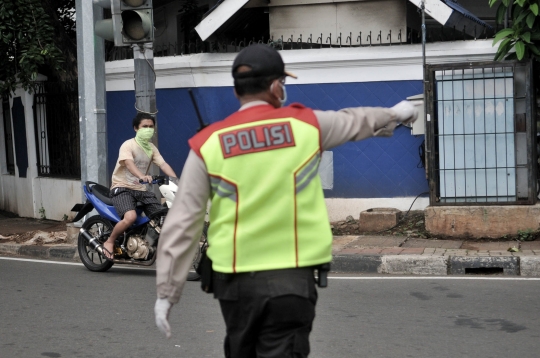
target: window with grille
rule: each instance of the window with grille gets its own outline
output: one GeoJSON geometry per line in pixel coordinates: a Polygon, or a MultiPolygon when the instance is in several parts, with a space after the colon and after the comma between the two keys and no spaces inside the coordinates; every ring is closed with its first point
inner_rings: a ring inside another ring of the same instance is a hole
{"type": "Polygon", "coordinates": [[[35,84],[34,105],[34,119],[38,176],[50,177],[80,179],[80,137],[78,115],[78,96],[77,81],[70,82],[41,82],[35,84]]]}
{"type": "Polygon", "coordinates": [[[2,100],[3,118],[4,130],[5,154],[6,158],[6,165],[7,173],[13,175],[15,174],[15,165],[13,147],[13,137],[11,111],[10,112],[9,97],[7,96],[3,96],[2,100]]]}
{"type": "Polygon", "coordinates": [[[428,127],[427,138],[431,199],[431,205],[520,204],[534,204],[536,197],[536,148],[534,112],[532,97],[531,64],[514,62],[495,63],[428,65],[426,71],[428,82],[428,127]]]}

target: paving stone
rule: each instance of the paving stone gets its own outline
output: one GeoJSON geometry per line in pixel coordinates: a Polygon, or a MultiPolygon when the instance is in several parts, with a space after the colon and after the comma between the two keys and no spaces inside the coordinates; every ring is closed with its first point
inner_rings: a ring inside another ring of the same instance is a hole
{"type": "Polygon", "coordinates": [[[360,236],[347,246],[370,247],[383,247],[381,248],[390,247],[398,247],[404,243],[407,237],[397,237],[375,236],[360,236]]]}
{"type": "Polygon", "coordinates": [[[532,250],[537,249],[535,250],[540,250],[540,241],[532,241],[528,242],[521,242],[520,247],[521,249],[526,250],[532,250]]]}
{"type": "Polygon", "coordinates": [[[414,254],[418,255],[423,253],[424,252],[424,248],[404,248],[400,253],[400,255],[409,254],[414,254]]]}
{"type": "Polygon", "coordinates": [[[397,255],[403,251],[403,249],[399,248],[383,248],[385,249],[381,250],[381,254],[386,255],[397,255]]]}
{"type": "Polygon", "coordinates": [[[443,253],[433,252],[431,253],[424,253],[421,255],[432,256],[443,256],[443,253]]]}
{"type": "Polygon", "coordinates": [[[367,248],[360,247],[356,248],[347,248],[342,250],[335,254],[342,255],[371,255],[380,254],[383,249],[381,248],[367,248]]]}
{"type": "Polygon", "coordinates": [[[332,245],[333,249],[333,252],[337,252],[341,250],[352,242],[356,240],[359,236],[335,236],[333,239],[332,245]]]}
{"type": "Polygon", "coordinates": [[[362,248],[360,254],[365,255],[369,255],[380,254],[382,250],[381,248],[362,248]]]}
{"type": "Polygon", "coordinates": [[[476,242],[466,241],[464,242],[463,243],[462,248],[466,249],[479,250],[506,250],[511,247],[516,245],[518,243],[514,241],[494,242],[476,242]]]}
{"type": "Polygon", "coordinates": [[[462,241],[450,240],[441,240],[419,239],[409,239],[400,247],[413,248],[417,247],[430,248],[441,248],[454,249],[458,249],[462,246],[462,241]]]}

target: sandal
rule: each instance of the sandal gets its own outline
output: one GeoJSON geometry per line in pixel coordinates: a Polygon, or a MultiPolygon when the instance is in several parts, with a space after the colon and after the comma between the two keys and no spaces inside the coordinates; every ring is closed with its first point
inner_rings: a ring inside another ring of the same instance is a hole
{"type": "MultiPolygon", "coordinates": [[[[102,252],[101,253],[103,257],[104,258],[108,261],[113,262],[114,258],[114,254],[110,251],[108,249],[107,250],[103,244],[101,248],[102,250],[102,252]]],[[[114,245],[113,247],[113,252],[114,250],[114,245]]]]}

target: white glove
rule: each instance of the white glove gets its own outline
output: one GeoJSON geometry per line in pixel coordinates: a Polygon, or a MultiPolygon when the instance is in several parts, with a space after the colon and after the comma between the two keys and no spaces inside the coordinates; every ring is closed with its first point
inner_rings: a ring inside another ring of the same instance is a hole
{"type": "Polygon", "coordinates": [[[415,105],[408,101],[402,101],[390,108],[396,113],[398,121],[407,124],[415,122],[418,116],[418,110],[415,105]]]}
{"type": "Polygon", "coordinates": [[[170,338],[171,334],[170,326],[168,321],[168,317],[173,304],[169,302],[167,298],[157,298],[154,309],[155,315],[155,319],[156,325],[160,331],[166,335],[166,338],[170,338]]]}

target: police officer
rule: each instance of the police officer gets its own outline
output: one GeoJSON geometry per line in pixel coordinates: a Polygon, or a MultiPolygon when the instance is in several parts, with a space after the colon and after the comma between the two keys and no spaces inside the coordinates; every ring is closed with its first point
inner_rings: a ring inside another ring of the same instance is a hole
{"type": "Polygon", "coordinates": [[[211,200],[208,256],[211,260],[214,272],[213,294],[219,301],[226,326],[225,357],[307,357],[309,353],[309,336],[314,318],[317,298],[313,269],[331,261],[332,236],[318,170],[322,152],[347,142],[375,136],[391,136],[397,124],[416,120],[417,112],[413,105],[404,101],[391,108],[348,108],[338,111],[318,111],[296,104],[283,107],[287,98],[285,82],[287,76],[297,78],[285,70],[281,56],[274,48],[257,44],[243,49],[234,60],[232,71],[235,95],[240,101],[240,109],[224,120],[210,125],[189,140],[191,148],[182,173],[176,198],[164,224],[158,248],[157,275],[157,300],[155,306],[156,324],[161,331],[170,336],[168,317],[172,305],[178,302],[195,251],[198,247],[208,200],[211,200]]]}

